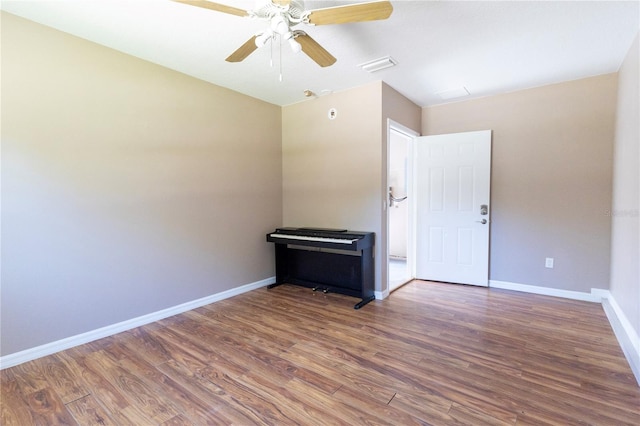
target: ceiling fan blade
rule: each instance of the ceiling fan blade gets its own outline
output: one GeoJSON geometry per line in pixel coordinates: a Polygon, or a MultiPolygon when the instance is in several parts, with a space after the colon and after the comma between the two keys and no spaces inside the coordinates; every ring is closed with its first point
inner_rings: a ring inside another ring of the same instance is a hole
{"type": "Polygon", "coordinates": [[[241,62],[258,48],[255,42],[256,36],[253,36],[246,42],[229,56],[226,59],[227,62],[241,62]]]}
{"type": "Polygon", "coordinates": [[[249,16],[248,12],[242,9],[226,5],[205,0],[173,0],[173,1],[189,5],[195,6],[212,10],[225,13],[244,17],[249,16]]]}
{"type": "Polygon", "coordinates": [[[378,20],[386,19],[391,15],[393,8],[390,1],[378,1],[376,2],[355,4],[314,10],[309,12],[308,20],[310,24],[316,25],[337,24],[378,20]]]}
{"type": "Polygon", "coordinates": [[[326,67],[331,65],[336,62],[336,58],[334,57],[319,44],[313,39],[305,33],[297,33],[295,40],[299,42],[302,48],[302,51],[318,64],[322,67],[326,67]]]}

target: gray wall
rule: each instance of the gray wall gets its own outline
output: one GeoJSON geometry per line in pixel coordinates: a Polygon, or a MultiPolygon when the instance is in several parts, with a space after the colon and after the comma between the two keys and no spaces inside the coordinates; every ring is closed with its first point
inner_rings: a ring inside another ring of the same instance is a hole
{"type": "Polygon", "coordinates": [[[608,214],[611,207],[612,160],[616,103],[617,73],[601,76],[531,89],[507,94],[431,107],[423,108],[422,133],[428,135],[488,129],[493,129],[492,178],[491,190],[492,216],[490,262],[490,279],[500,281],[590,293],[591,288],[609,288],[611,219],[608,214]],[[545,269],[545,257],[555,258],[555,269],[545,269]]]}
{"type": "Polygon", "coordinates": [[[611,283],[611,292],[614,298],[635,330],[636,335],[640,334],[640,225],[640,197],[640,110],[639,103],[640,97],[639,40],[637,36],[619,72],[618,104],[617,111],[614,165],[613,206],[611,210],[612,226],[611,283]]]}
{"type": "Polygon", "coordinates": [[[272,247],[263,236],[282,222],[281,108],[183,75],[2,12],[2,249],[1,354],[5,355],[106,326],[274,276],[272,247]]]}

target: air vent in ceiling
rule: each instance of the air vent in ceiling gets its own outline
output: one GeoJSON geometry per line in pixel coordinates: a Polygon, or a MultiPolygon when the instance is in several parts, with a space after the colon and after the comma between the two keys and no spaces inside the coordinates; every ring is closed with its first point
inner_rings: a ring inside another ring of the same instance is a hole
{"type": "Polygon", "coordinates": [[[374,72],[397,65],[397,61],[389,56],[388,56],[357,65],[365,71],[370,73],[374,72]]]}

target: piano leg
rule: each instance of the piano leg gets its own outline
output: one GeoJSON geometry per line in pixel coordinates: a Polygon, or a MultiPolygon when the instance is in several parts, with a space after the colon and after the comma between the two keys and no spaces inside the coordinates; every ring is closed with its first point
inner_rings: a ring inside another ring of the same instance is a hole
{"type": "Polygon", "coordinates": [[[275,244],[275,250],[276,282],[267,286],[267,289],[271,289],[285,283],[286,278],[288,275],[287,244],[275,244]]]}
{"type": "Polygon", "coordinates": [[[354,305],[354,309],[359,309],[366,305],[368,303],[374,300],[375,300],[375,296],[371,296],[369,297],[364,299],[354,305]]]}

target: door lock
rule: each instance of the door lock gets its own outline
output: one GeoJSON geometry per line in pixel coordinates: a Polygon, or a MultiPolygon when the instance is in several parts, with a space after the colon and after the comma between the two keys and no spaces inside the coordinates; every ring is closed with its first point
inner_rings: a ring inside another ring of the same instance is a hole
{"type": "Polygon", "coordinates": [[[480,206],[480,214],[483,215],[487,215],[488,213],[488,205],[484,204],[480,206]]]}

